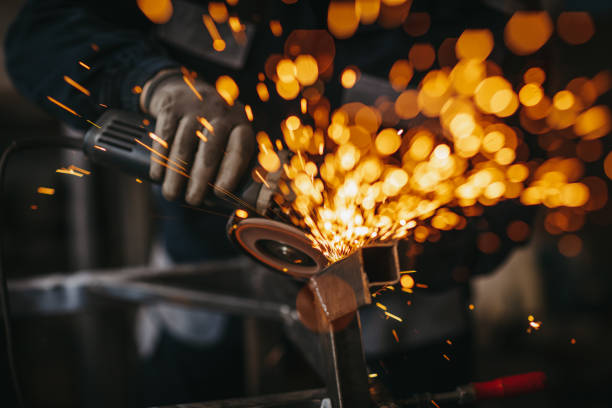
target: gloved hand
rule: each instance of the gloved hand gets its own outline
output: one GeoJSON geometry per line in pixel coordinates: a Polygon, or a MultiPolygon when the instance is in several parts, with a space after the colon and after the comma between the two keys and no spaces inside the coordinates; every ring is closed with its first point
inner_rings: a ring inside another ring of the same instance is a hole
{"type": "Polygon", "coordinates": [[[201,101],[184,80],[179,70],[175,71],[161,71],[146,83],[140,97],[141,109],[156,118],[155,134],[168,144],[167,149],[158,141],[153,140],[153,147],[156,151],[169,157],[171,163],[177,163],[185,168],[189,178],[167,168],[159,163],[160,158],[152,153],[150,176],[153,180],[160,181],[163,176],[162,193],[167,200],[176,200],[183,193],[186,184],[185,201],[191,205],[198,206],[203,202],[205,195],[211,189],[219,196],[224,196],[223,191],[235,189],[247,167],[255,148],[255,139],[250,125],[245,115],[244,106],[237,101],[231,106],[219,95],[214,87],[199,79],[188,79],[201,96],[201,101]],[[212,132],[205,128],[198,118],[204,118],[213,128],[212,132]],[[206,141],[197,136],[196,131],[201,131],[206,141]]]}

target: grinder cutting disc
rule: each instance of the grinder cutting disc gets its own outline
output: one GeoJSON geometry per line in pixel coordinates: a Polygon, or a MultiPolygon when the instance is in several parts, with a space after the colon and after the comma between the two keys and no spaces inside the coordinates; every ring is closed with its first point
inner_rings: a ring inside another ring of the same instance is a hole
{"type": "Polygon", "coordinates": [[[319,251],[312,247],[311,242],[302,231],[288,224],[263,218],[247,218],[240,221],[230,227],[228,232],[231,238],[241,246],[249,255],[271,268],[298,278],[308,278],[317,273],[327,265],[327,260],[319,251]]]}

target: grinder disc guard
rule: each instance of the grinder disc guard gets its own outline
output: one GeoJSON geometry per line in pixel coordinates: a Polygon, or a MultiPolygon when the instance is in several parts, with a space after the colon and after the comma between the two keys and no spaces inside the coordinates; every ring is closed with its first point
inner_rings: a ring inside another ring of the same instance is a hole
{"type": "Polygon", "coordinates": [[[228,229],[228,234],[231,238],[235,242],[253,258],[271,268],[297,278],[308,278],[323,269],[329,263],[323,254],[313,247],[311,242],[301,230],[282,222],[261,218],[248,218],[244,219],[234,219],[235,222],[231,223],[228,229]]]}

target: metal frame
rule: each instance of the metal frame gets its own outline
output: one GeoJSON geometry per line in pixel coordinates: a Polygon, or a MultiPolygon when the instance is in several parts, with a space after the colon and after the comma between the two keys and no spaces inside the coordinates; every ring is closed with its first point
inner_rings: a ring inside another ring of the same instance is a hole
{"type": "Polygon", "coordinates": [[[371,290],[400,280],[396,245],[392,244],[362,249],[343,260],[331,265],[306,281],[299,282],[289,277],[274,273],[245,259],[195,265],[179,266],[169,269],[134,268],[118,270],[83,272],[71,275],[60,275],[10,282],[9,287],[14,314],[39,314],[62,313],[83,308],[96,296],[141,303],[162,301],[212,309],[234,314],[282,321],[287,334],[325,381],[326,389],[241,399],[192,404],[182,404],[174,407],[297,407],[364,408],[372,406],[362,340],[358,308],[371,303],[371,290]],[[196,275],[203,284],[201,289],[192,288],[187,282],[196,275]],[[299,320],[309,316],[308,328],[299,320]]]}

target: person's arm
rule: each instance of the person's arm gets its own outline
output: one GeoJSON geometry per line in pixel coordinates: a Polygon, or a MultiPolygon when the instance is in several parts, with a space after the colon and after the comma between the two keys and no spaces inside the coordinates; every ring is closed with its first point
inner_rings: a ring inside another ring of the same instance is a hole
{"type": "Polygon", "coordinates": [[[84,119],[95,120],[104,110],[100,103],[109,107],[139,112],[139,95],[132,91],[135,86],[143,86],[145,81],[164,68],[178,67],[177,63],[168,58],[147,39],[147,31],[150,25],[137,7],[135,2],[114,1],[96,2],[61,0],[28,0],[8,31],[5,47],[7,69],[14,83],[20,92],[54,116],[76,127],[84,128],[88,125],[84,119]],[[72,115],[50,101],[48,96],[75,110],[82,118],[72,115]],[[90,92],[88,96],[67,83],[64,75],[80,84],[90,92]],[[79,61],[91,68],[84,68],[79,61]]]}

